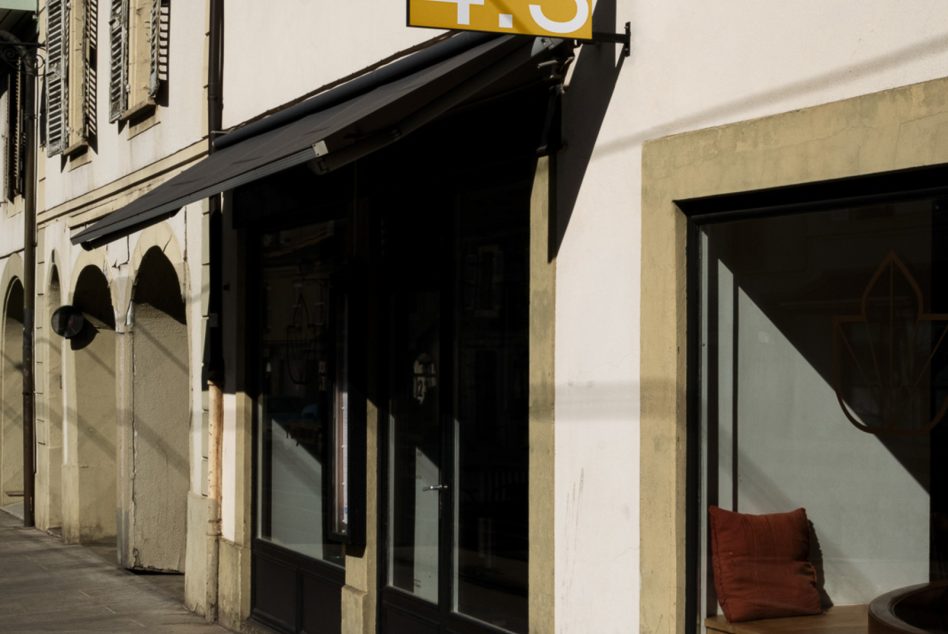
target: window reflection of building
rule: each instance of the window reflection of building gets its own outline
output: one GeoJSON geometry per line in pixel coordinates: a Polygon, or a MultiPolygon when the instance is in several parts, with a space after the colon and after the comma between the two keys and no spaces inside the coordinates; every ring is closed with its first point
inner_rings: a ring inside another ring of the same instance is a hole
{"type": "Polygon", "coordinates": [[[330,539],[328,517],[331,510],[331,450],[336,430],[344,428],[345,408],[338,402],[343,396],[344,357],[338,350],[345,345],[344,311],[333,309],[332,303],[339,294],[340,241],[334,223],[323,223],[296,230],[272,233],[262,236],[263,289],[261,359],[263,366],[259,453],[259,537],[307,556],[338,564],[342,564],[342,546],[330,539]]]}

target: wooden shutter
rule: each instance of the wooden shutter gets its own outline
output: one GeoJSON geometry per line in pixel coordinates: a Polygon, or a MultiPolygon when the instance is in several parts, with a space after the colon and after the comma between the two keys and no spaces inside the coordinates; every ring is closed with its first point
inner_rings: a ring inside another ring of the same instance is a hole
{"type": "Polygon", "coordinates": [[[85,0],[84,7],[82,61],[83,65],[82,86],[82,130],[81,135],[84,141],[95,136],[97,127],[96,116],[97,60],[97,25],[98,19],[97,0],[85,0]]]}
{"type": "Polygon", "coordinates": [[[12,164],[11,177],[11,200],[24,192],[23,186],[25,142],[22,116],[23,110],[23,95],[24,67],[21,59],[17,64],[13,86],[14,90],[10,104],[13,111],[11,132],[14,140],[13,149],[9,158],[12,164]]]}
{"type": "Polygon", "coordinates": [[[18,61],[16,71],[8,75],[7,97],[7,149],[5,157],[6,164],[5,185],[6,198],[12,202],[22,191],[23,132],[21,119],[22,79],[23,72],[22,63],[18,61]]]}
{"type": "Polygon", "coordinates": [[[47,58],[46,127],[47,155],[52,156],[62,153],[67,144],[68,92],[68,0],[47,0],[46,11],[47,17],[46,44],[47,58]]]}
{"type": "Polygon", "coordinates": [[[153,99],[157,97],[162,81],[167,80],[169,23],[170,13],[169,0],[151,0],[149,23],[150,71],[148,90],[149,96],[153,99]]]}
{"type": "Polygon", "coordinates": [[[117,121],[128,107],[128,97],[129,91],[128,84],[129,0],[111,0],[110,29],[110,61],[111,71],[109,88],[110,106],[110,122],[117,121]]]}

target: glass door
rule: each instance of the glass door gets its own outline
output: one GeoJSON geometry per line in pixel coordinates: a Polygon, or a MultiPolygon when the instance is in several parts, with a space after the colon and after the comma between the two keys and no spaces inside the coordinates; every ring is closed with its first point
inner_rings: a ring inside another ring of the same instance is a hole
{"type": "Polygon", "coordinates": [[[390,546],[390,583],[392,587],[434,604],[439,600],[439,552],[442,503],[450,487],[445,477],[448,473],[443,464],[440,385],[440,295],[435,291],[420,289],[406,292],[399,303],[403,304],[395,327],[400,336],[396,344],[390,424],[389,487],[390,510],[388,539],[390,546]]]}
{"type": "Polygon", "coordinates": [[[389,405],[384,452],[385,550],[381,632],[527,632],[528,472],[528,263],[526,218],[509,189],[462,198],[454,213],[441,209],[431,214],[416,211],[416,222],[391,229],[389,279],[390,314],[389,405]]]}

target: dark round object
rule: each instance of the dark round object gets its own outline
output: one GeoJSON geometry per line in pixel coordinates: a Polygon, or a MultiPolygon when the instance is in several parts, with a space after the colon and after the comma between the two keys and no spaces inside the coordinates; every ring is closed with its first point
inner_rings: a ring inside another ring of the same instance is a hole
{"type": "Polygon", "coordinates": [[[78,335],[83,329],[85,325],[85,319],[82,313],[77,307],[66,305],[55,310],[51,318],[51,327],[55,333],[67,339],[70,339],[78,335]]]}

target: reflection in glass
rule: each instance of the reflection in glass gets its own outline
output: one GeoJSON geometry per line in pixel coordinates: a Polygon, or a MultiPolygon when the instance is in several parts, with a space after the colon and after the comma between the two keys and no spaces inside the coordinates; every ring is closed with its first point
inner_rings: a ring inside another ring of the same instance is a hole
{"type": "Polygon", "coordinates": [[[442,209],[420,210],[413,224],[404,219],[392,227],[390,280],[392,295],[390,402],[388,430],[387,584],[436,605],[455,622],[479,621],[510,632],[527,632],[528,540],[528,381],[529,257],[528,205],[529,187],[464,194],[453,218],[442,209]]]}
{"type": "Polygon", "coordinates": [[[421,290],[406,293],[397,301],[406,303],[394,325],[398,339],[392,382],[394,391],[390,424],[389,469],[389,584],[433,603],[438,601],[439,526],[441,463],[439,411],[440,403],[437,375],[440,331],[438,292],[421,290]]]}
{"type": "Polygon", "coordinates": [[[345,316],[344,310],[333,310],[333,303],[342,294],[334,287],[333,274],[338,266],[339,246],[333,223],[324,223],[286,232],[267,234],[262,237],[263,315],[261,349],[262,375],[258,432],[258,537],[310,557],[342,565],[342,547],[327,540],[332,475],[330,459],[337,426],[345,429],[345,404],[339,404],[337,396],[346,392],[338,377],[344,376],[344,353],[340,364],[339,339],[345,332],[339,318],[345,316]]]}
{"type": "Polygon", "coordinates": [[[514,632],[527,632],[528,527],[528,250],[525,214],[507,204],[496,201],[472,201],[462,214],[457,276],[460,290],[457,300],[457,411],[454,434],[456,495],[454,499],[454,611],[514,632]]]}

